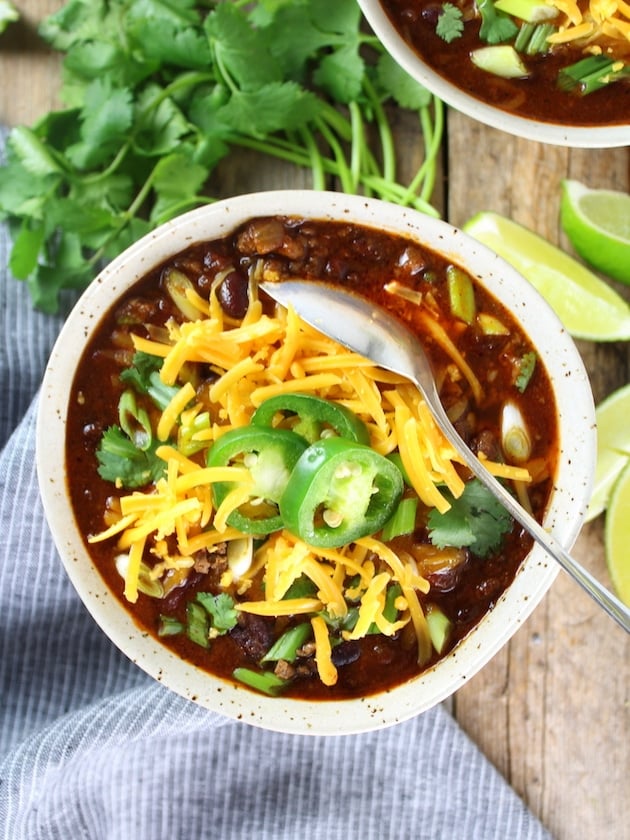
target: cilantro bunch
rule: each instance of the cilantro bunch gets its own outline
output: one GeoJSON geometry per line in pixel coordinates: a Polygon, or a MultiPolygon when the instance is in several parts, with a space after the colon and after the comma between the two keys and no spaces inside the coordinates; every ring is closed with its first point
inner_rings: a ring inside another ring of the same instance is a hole
{"type": "Polygon", "coordinates": [[[61,97],[65,107],[49,113],[31,127],[19,126],[10,133],[6,164],[0,168],[0,218],[7,220],[14,238],[9,267],[15,277],[27,282],[34,304],[43,311],[56,312],[61,289],[84,288],[101,266],[154,227],[180,213],[213,200],[210,179],[218,163],[238,147],[250,148],[311,170],[313,187],[371,194],[437,215],[430,203],[443,123],[442,104],[396,66],[373,36],[362,31],[360,7],[352,0],[220,0],[71,0],[42,24],[41,36],[64,55],[61,97]],[[397,182],[394,142],[386,107],[391,102],[418,113],[425,144],[425,160],[410,185],[397,182]]]}

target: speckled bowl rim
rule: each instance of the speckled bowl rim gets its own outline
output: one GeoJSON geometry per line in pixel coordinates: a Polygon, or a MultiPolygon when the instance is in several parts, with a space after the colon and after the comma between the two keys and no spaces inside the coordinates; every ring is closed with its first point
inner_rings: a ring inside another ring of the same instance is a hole
{"type": "Polygon", "coordinates": [[[263,696],[216,678],[180,659],[147,633],[140,630],[103,581],[90,560],[69,505],[65,481],[65,418],[74,372],[87,338],[116,299],[153,267],[192,244],[221,237],[252,216],[281,214],[355,222],[413,237],[465,267],[512,310],[538,348],[556,390],[560,421],[561,451],[557,483],[545,524],[567,549],[573,544],[584,518],[590,492],[596,453],[594,407],[586,371],[574,343],[539,293],[497,255],[447,223],[392,204],[356,196],[306,190],[291,190],[258,193],[231,198],[183,215],[144,237],[109,265],[90,285],[70,314],[53,349],[41,389],[37,426],[37,464],[41,496],[49,525],[65,569],[84,604],[105,633],[136,664],[173,691],[220,714],[271,730],[316,735],[355,733],[385,727],[415,716],[448,697],[470,679],[510,638],[538,604],[556,576],[557,565],[535,546],[507,591],[479,625],[437,666],[393,690],[359,700],[311,702],[263,696]]]}
{"type": "Polygon", "coordinates": [[[630,144],[630,124],[607,126],[568,126],[521,117],[485,103],[451,83],[425,63],[421,58],[396,30],[378,0],[357,0],[370,26],[389,54],[409,75],[448,105],[483,124],[522,138],[549,144],[577,148],[615,148],[630,144]]]}

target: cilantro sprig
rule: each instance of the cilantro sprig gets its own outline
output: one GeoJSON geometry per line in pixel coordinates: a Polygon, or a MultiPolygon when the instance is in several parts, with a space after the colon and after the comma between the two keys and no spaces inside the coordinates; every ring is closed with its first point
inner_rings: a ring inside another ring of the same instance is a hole
{"type": "Polygon", "coordinates": [[[460,8],[449,2],[445,2],[442,6],[436,25],[436,34],[449,44],[460,37],[464,30],[463,14],[460,8]]]}
{"type": "Polygon", "coordinates": [[[161,478],[166,472],[166,463],[155,454],[158,442],[153,440],[147,447],[141,448],[118,426],[109,426],[103,434],[96,454],[98,465],[98,473],[103,479],[130,489],[142,487],[161,478]]]}
{"type": "Polygon", "coordinates": [[[242,146],[311,170],[313,186],[371,194],[437,215],[431,204],[444,117],[441,103],[407,76],[384,52],[377,39],[362,30],[360,9],[354,0],[204,0],[88,0],[71,0],[44,21],[40,30],[44,39],[63,55],[62,108],[51,112],[32,126],[17,126],[10,135],[5,166],[0,167],[0,217],[7,220],[14,238],[9,267],[15,277],[27,282],[34,305],[47,312],[57,311],[62,289],[83,289],[102,265],[152,228],[186,210],[213,201],[212,177],[219,162],[242,146]],[[417,113],[424,137],[425,159],[409,185],[398,182],[393,134],[387,111],[391,101],[417,113]]]}
{"type": "Polygon", "coordinates": [[[429,534],[432,543],[441,549],[447,546],[468,547],[475,556],[484,557],[500,547],[504,535],[510,530],[512,522],[510,514],[485,486],[476,478],[467,483],[461,496],[456,499],[449,493],[445,491],[451,506],[444,514],[434,509],[430,512],[428,520],[429,534]]]}

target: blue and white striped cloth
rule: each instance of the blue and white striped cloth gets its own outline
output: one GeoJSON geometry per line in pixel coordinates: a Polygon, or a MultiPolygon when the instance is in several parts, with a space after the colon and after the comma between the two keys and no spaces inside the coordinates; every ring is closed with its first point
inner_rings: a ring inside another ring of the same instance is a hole
{"type": "Polygon", "coordinates": [[[359,736],[319,737],[280,735],[224,719],[180,698],[146,676],[113,647],[88,614],[67,579],[46,526],[38,494],[34,462],[36,396],[45,363],[62,320],[33,312],[25,286],[7,277],[8,237],[0,228],[0,386],[0,534],[0,836],[8,840],[170,840],[197,838],[281,840],[359,840],[423,840],[541,840],[550,836],[442,706],[390,729],[359,736]]]}

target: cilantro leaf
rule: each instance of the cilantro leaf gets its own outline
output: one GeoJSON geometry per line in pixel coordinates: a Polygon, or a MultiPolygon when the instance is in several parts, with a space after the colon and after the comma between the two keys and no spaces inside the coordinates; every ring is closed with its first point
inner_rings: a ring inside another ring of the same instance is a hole
{"type": "Polygon", "coordinates": [[[139,44],[143,44],[143,50],[147,58],[162,64],[169,64],[180,67],[203,70],[207,68],[211,60],[210,44],[206,35],[191,27],[183,29],[179,28],[176,23],[167,21],[157,18],[141,18],[135,25],[133,31],[134,38],[139,44]]]}
{"type": "Polygon", "coordinates": [[[199,22],[199,14],[197,10],[198,3],[194,0],[133,0],[133,4],[127,2],[125,12],[130,18],[143,19],[151,18],[161,22],[170,22],[177,25],[182,29],[199,22]]]}
{"type": "Polygon", "coordinates": [[[136,351],[133,357],[131,366],[120,372],[120,380],[124,383],[132,386],[139,394],[148,394],[159,409],[164,410],[171,400],[179,391],[178,387],[165,384],[162,380],[159,373],[163,363],[163,358],[140,351],[136,351]]]}
{"type": "Polygon", "coordinates": [[[83,0],[70,0],[56,12],[50,15],[40,24],[39,31],[40,35],[54,48],[61,51],[68,51],[73,44],[97,40],[103,36],[106,7],[106,0],[94,0],[88,3],[83,0]]]}
{"type": "Polygon", "coordinates": [[[163,359],[157,356],[141,351],[136,351],[133,356],[132,361],[132,365],[121,372],[120,378],[124,383],[132,385],[139,393],[147,393],[151,385],[151,375],[159,371],[163,363],[163,359]]]}
{"type": "Polygon", "coordinates": [[[463,17],[461,9],[450,2],[445,2],[442,7],[442,10],[438,18],[436,26],[436,34],[446,42],[450,43],[458,38],[462,35],[464,28],[463,17]]]}
{"type": "Polygon", "coordinates": [[[51,152],[35,131],[23,126],[17,126],[11,133],[9,140],[11,148],[25,169],[31,174],[41,176],[59,173],[61,168],[51,152]]]}
{"type": "Polygon", "coordinates": [[[98,464],[98,473],[104,480],[121,485],[126,488],[139,488],[156,481],[165,474],[166,463],[155,455],[155,450],[159,442],[154,442],[148,449],[142,450],[136,447],[127,435],[117,426],[111,426],[104,433],[96,453],[98,464]]]}
{"type": "Polygon", "coordinates": [[[479,0],[478,7],[482,20],[479,35],[482,40],[492,45],[501,43],[509,40],[517,34],[518,30],[517,24],[507,15],[497,10],[494,4],[494,0],[479,0]]]}
{"type": "Polygon", "coordinates": [[[320,107],[317,98],[293,82],[273,83],[259,87],[256,91],[248,92],[240,91],[233,94],[228,103],[218,111],[217,118],[235,131],[260,136],[266,135],[284,128],[288,130],[297,128],[315,118],[320,107]]]}
{"type": "Polygon", "coordinates": [[[255,90],[261,86],[282,80],[282,72],[270,48],[270,39],[274,36],[265,30],[258,35],[246,18],[234,4],[222,2],[206,18],[205,27],[217,64],[217,68],[227,83],[233,90],[235,85],[244,90],[255,90]]]}
{"type": "Polygon", "coordinates": [[[190,132],[190,123],[170,96],[165,95],[164,89],[156,85],[151,84],[146,86],[136,101],[136,111],[134,137],[134,148],[141,154],[155,156],[167,155],[178,148],[180,139],[190,132]]]}
{"type": "Polygon", "coordinates": [[[86,91],[86,101],[81,113],[81,141],[68,149],[68,157],[78,169],[84,169],[104,163],[116,152],[124,141],[133,119],[133,110],[131,94],[127,89],[115,89],[110,78],[99,78],[90,83],[86,91]]]}
{"type": "Polygon", "coordinates": [[[18,233],[14,237],[9,262],[9,269],[14,277],[21,280],[26,279],[36,268],[38,256],[45,235],[43,225],[24,219],[18,233]]]}
{"type": "Polygon", "coordinates": [[[207,178],[207,170],[205,166],[195,163],[193,159],[192,150],[186,155],[183,151],[174,153],[160,159],[154,171],[153,188],[157,199],[151,211],[151,222],[160,223],[175,215],[188,207],[194,200],[207,178]]]}
{"type": "Polygon", "coordinates": [[[468,547],[473,555],[484,557],[499,548],[504,535],[510,530],[512,522],[511,516],[487,488],[476,478],[467,483],[461,496],[455,499],[447,490],[444,494],[451,504],[451,508],[443,514],[434,509],[430,512],[428,520],[429,535],[431,542],[439,548],[443,548],[447,546],[468,547]]]}
{"type": "Polygon", "coordinates": [[[235,608],[235,603],[231,596],[225,592],[215,595],[205,592],[197,592],[196,600],[205,608],[211,618],[211,626],[217,635],[223,635],[234,627],[237,623],[238,614],[235,608]]]}
{"type": "Polygon", "coordinates": [[[314,81],[326,91],[338,102],[347,103],[356,100],[360,97],[364,72],[364,63],[359,53],[358,44],[351,44],[344,45],[324,56],[313,76],[314,81]]]}
{"type": "Polygon", "coordinates": [[[416,109],[427,107],[431,101],[431,96],[430,92],[409,75],[389,54],[383,54],[377,62],[377,77],[382,88],[403,108],[416,109]]]}

